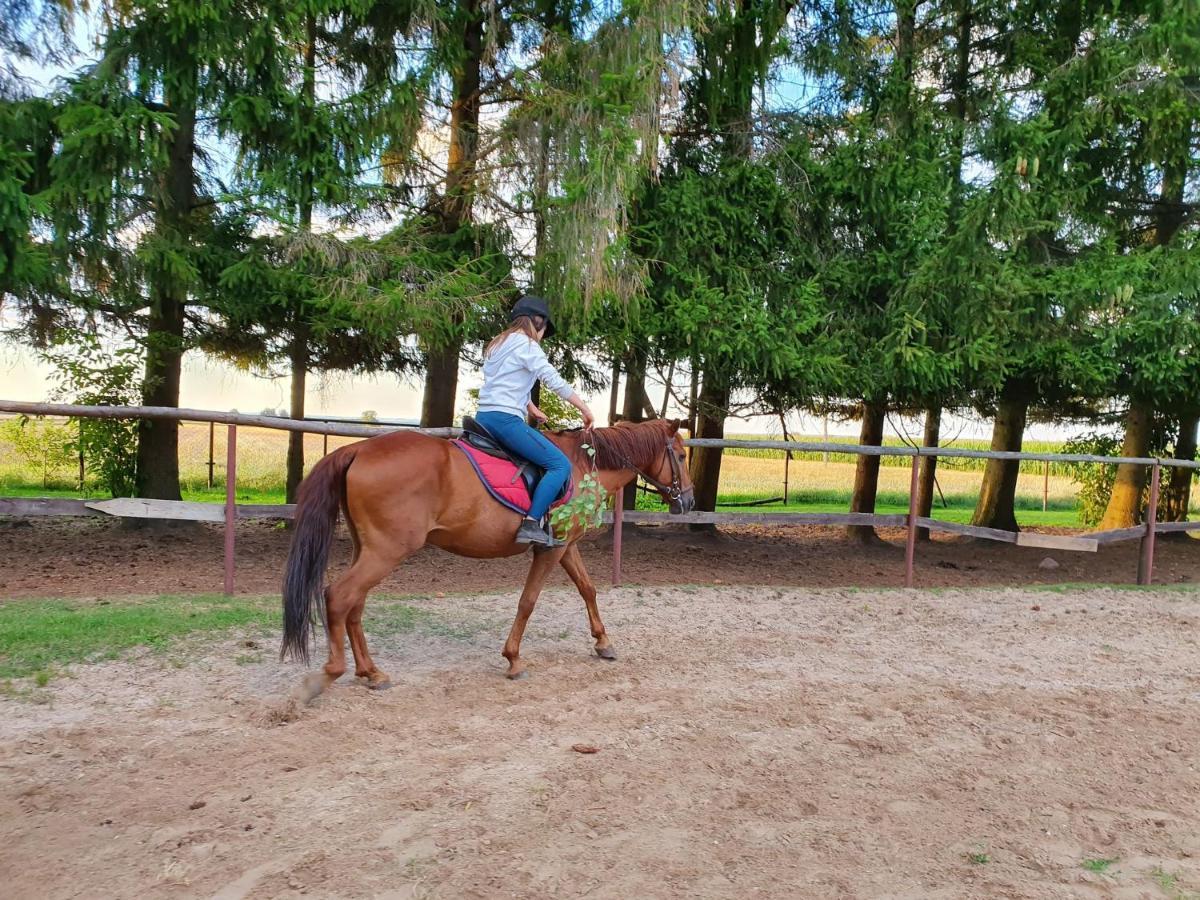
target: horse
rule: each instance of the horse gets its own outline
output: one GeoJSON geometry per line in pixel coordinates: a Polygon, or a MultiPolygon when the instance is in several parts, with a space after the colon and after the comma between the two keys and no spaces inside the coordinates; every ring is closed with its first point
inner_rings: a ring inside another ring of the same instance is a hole
{"type": "MultiPolygon", "coordinates": [[[[346,672],[345,640],[348,635],[355,663],[355,675],[373,689],[390,687],[390,678],[372,661],[361,623],[368,592],[404,560],[428,544],[462,556],[485,559],[515,556],[530,549],[513,541],[522,516],[499,503],[488,493],[467,457],[447,440],[416,432],[395,431],[348,445],[324,457],[303,481],[298,492],[293,531],[283,582],[283,637],[280,657],[308,663],[314,607],[326,629],[329,651],[323,670],[306,675],[297,697],[307,704],[346,672]],[[326,588],[322,588],[339,511],[345,517],[353,546],[352,565],[326,588]]],[[[639,475],[659,492],[675,514],[689,512],[695,505],[678,421],[659,419],[640,423],[622,422],[613,427],[546,433],[572,463],[574,484],[591,471],[605,492],[615,493],[639,475]]],[[[596,654],[608,661],[617,658],[596,605],[596,589],[584,566],[577,543],[586,528],[578,524],[570,529],[562,546],[535,549],[513,624],[501,653],[508,662],[507,678],[518,678],[527,668],[519,652],[523,632],[554,564],[560,564],[577,587],[585,605],[596,654]]]]}

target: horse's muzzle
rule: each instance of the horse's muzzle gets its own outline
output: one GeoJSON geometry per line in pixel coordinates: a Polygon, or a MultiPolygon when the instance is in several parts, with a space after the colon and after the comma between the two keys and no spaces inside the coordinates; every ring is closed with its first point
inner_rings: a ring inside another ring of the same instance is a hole
{"type": "Polygon", "coordinates": [[[671,514],[682,514],[692,511],[695,505],[693,489],[689,487],[681,492],[678,498],[670,500],[669,509],[671,514]]]}

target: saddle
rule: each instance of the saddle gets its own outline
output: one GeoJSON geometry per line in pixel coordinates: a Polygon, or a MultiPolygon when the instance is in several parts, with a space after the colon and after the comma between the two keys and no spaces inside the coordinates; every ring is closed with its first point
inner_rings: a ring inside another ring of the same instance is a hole
{"type": "Polygon", "coordinates": [[[544,473],[544,469],[519,457],[500,445],[485,428],[468,415],[462,417],[462,441],[489,456],[511,462],[517,469],[517,473],[525,485],[528,492],[532,494],[544,473]]]}
{"type": "MultiPolygon", "coordinates": [[[[469,416],[464,416],[462,422],[462,436],[450,442],[466,455],[488,492],[504,506],[523,514],[528,511],[534,490],[545,473],[541,467],[512,453],[500,445],[486,429],[469,416]]],[[[569,499],[574,489],[569,480],[563,492],[553,505],[559,505],[569,499]]]]}

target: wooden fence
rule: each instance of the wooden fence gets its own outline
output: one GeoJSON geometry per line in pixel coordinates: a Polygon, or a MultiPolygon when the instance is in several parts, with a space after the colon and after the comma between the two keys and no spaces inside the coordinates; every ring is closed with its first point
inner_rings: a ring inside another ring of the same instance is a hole
{"type": "MultiPolygon", "coordinates": [[[[1157,509],[1162,467],[1200,468],[1200,462],[1173,459],[971,450],[948,448],[877,447],[820,442],[744,440],[685,439],[686,446],[850,453],[869,456],[896,456],[912,458],[908,514],[838,513],[793,513],[775,514],[694,512],[677,516],[666,512],[625,511],[619,502],[605,519],[613,524],[613,585],[620,584],[624,524],[782,524],[789,525],[901,527],[906,528],[905,587],[912,587],[917,528],[1055,550],[1094,552],[1105,543],[1141,539],[1137,582],[1144,585],[1152,582],[1155,536],[1160,533],[1200,530],[1200,522],[1157,523],[1157,509]],[[1143,525],[1076,536],[1018,532],[947,522],[917,515],[917,487],[920,458],[929,456],[1076,463],[1129,464],[1151,467],[1147,521],[1143,525]]],[[[397,429],[384,425],[336,423],[169,407],[85,406],[0,400],[0,412],[78,418],[150,419],[209,422],[228,426],[226,496],[224,508],[211,503],[130,498],[95,500],[0,498],[0,516],[109,516],[217,522],[224,523],[225,592],[234,593],[235,524],[238,519],[289,519],[295,514],[293,505],[236,505],[237,457],[237,429],[239,425],[339,436],[370,437],[397,429]]],[[[443,438],[458,435],[458,428],[409,429],[443,438]]]]}

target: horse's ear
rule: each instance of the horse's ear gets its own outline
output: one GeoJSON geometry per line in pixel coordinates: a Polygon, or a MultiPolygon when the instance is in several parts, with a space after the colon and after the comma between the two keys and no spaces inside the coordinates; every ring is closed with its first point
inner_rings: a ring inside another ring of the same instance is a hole
{"type": "Polygon", "coordinates": [[[680,419],[668,419],[667,421],[670,427],[670,433],[673,435],[678,432],[684,421],[680,419]]]}

